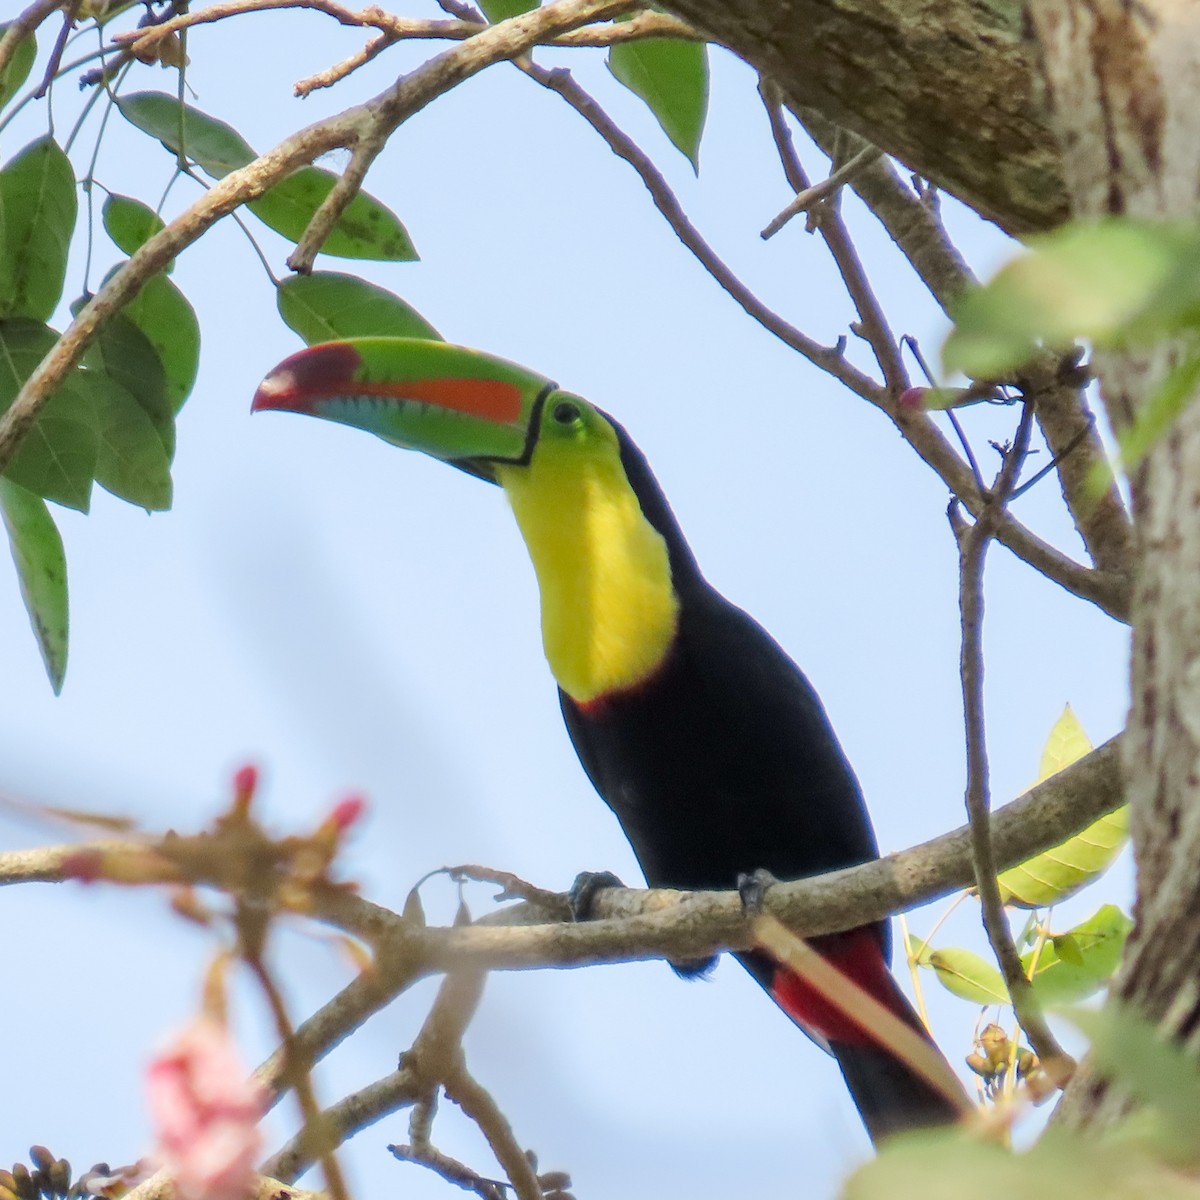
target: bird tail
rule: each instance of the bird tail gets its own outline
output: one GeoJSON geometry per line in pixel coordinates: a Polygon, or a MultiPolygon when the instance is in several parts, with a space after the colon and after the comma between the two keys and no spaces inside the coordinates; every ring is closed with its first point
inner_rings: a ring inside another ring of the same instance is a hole
{"type": "MultiPolygon", "coordinates": [[[[790,1018],[836,1058],[849,1090],[873,1142],[899,1131],[951,1123],[961,1116],[964,1105],[933,1084],[885,1043],[794,973],[783,968],[759,951],[743,956],[743,962],[790,1018]]],[[[808,944],[833,966],[920,1035],[936,1050],[935,1044],[890,971],[885,954],[883,932],[880,926],[865,926],[847,932],[815,938],[808,944]]],[[[946,1062],[946,1081],[953,1087],[954,1074],[946,1062]]]]}

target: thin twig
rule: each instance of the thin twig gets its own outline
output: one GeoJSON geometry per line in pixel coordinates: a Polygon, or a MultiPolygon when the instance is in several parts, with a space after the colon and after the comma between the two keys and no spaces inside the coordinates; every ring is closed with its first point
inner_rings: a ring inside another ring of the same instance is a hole
{"type": "Polygon", "coordinates": [[[16,51],[18,44],[39,27],[49,16],[60,8],[62,0],[37,0],[13,20],[0,40],[0,77],[3,76],[16,51]]]}
{"type": "MultiPolygon", "coordinates": [[[[858,332],[871,346],[889,391],[897,397],[909,384],[908,376],[895,338],[870,283],[841,214],[835,206],[825,205],[819,212],[815,226],[828,247],[859,316],[858,332]]],[[[788,183],[798,193],[808,187],[808,179],[799,158],[785,120],[777,88],[763,81],[758,88],[767,113],[774,142],[788,183]]]]}
{"type": "Polygon", "coordinates": [[[859,149],[847,161],[832,172],[825,180],[800,190],[793,199],[760,233],[762,240],[769,240],[796,216],[809,210],[835,193],[861,169],[881,156],[882,152],[876,146],[868,145],[859,149]]]}
{"type": "Polygon", "coordinates": [[[312,1060],[302,1053],[297,1042],[294,1029],[281,994],[261,958],[259,945],[243,948],[243,958],[264,994],[273,1017],[283,1053],[283,1079],[296,1094],[303,1120],[301,1135],[310,1144],[315,1146],[327,1189],[332,1200],[349,1200],[348,1188],[336,1154],[336,1142],[329,1138],[324,1128],[320,1106],[317,1101],[311,1074],[312,1060]]]}
{"type": "Polygon", "coordinates": [[[969,528],[958,516],[952,523],[960,550],[960,603],[962,627],[961,668],[967,760],[966,805],[970,824],[972,857],[985,930],[1003,974],[1016,1015],[1047,1071],[1060,1083],[1069,1077],[1073,1064],[1048,1027],[1015,948],[996,879],[997,870],[990,829],[990,793],[983,686],[984,666],[982,639],[983,611],[983,577],[987,548],[993,535],[994,515],[1003,508],[1013,490],[1028,449],[1033,423],[1032,406],[1025,404],[1014,443],[1006,454],[987,506],[969,528]]]}
{"type": "Polygon", "coordinates": [[[754,319],[791,348],[860,395],[876,403],[880,402],[882,390],[877,383],[850,363],[839,348],[823,346],[790,324],[760,301],[717,255],[690,221],[664,178],[649,158],[611,119],[565,69],[549,70],[527,60],[514,63],[526,74],[544,87],[556,92],[596,130],[617,156],[628,162],[639,175],[657,207],[680,240],[725,291],[754,319]]]}
{"type": "Polygon", "coordinates": [[[316,90],[332,86],[371,61],[381,53],[396,42],[396,38],[388,34],[380,34],[369,42],[361,49],[337,64],[297,82],[292,90],[298,98],[305,98],[316,90]]]}
{"type": "Polygon", "coordinates": [[[432,1146],[420,1146],[388,1144],[387,1150],[398,1160],[426,1167],[447,1182],[467,1191],[473,1192],[483,1200],[506,1200],[506,1186],[502,1181],[485,1179],[467,1165],[432,1146]]]}
{"type": "MultiPolygon", "coordinates": [[[[451,1052],[458,1047],[482,995],[484,976],[481,972],[461,971],[446,975],[428,1015],[411,1048],[402,1058],[398,1071],[346,1097],[321,1113],[321,1126],[338,1144],[392,1112],[419,1101],[422,1095],[437,1086],[451,1052]]],[[[263,1173],[289,1181],[295,1179],[313,1164],[312,1147],[298,1134],[263,1165],[263,1173]]]]}
{"type": "MultiPolygon", "coordinates": [[[[333,0],[224,0],[196,11],[177,15],[152,28],[118,33],[112,39],[114,44],[132,50],[142,50],[174,32],[256,12],[297,9],[323,14],[348,27],[375,28],[391,41],[410,40],[446,40],[461,41],[474,37],[490,26],[483,20],[442,20],[400,17],[373,6],[357,11],[333,0]]],[[[539,38],[535,44],[555,46],[600,47],[653,37],[695,41],[705,40],[702,34],[682,20],[664,13],[646,12],[629,21],[610,26],[599,26],[554,32],[539,38]]],[[[596,17],[588,21],[601,21],[604,17],[596,17]]]]}
{"type": "Polygon", "coordinates": [[[543,1200],[543,1194],[534,1167],[516,1139],[510,1123],[489,1092],[473,1078],[461,1060],[444,1082],[446,1095],[479,1127],[497,1160],[507,1176],[519,1200],[543,1200]]]}

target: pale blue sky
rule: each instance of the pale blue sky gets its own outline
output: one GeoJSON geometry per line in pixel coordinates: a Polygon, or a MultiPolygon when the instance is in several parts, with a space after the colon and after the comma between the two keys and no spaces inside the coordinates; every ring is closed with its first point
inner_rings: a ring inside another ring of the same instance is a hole
{"type": "MultiPolygon", "coordinates": [[[[150,828],[195,829],[218,811],[232,769],[251,758],[264,768],[263,807],[279,829],[308,829],[344,791],[364,790],[371,812],[344,862],[371,898],[395,905],[429,868],[471,860],[513,870],[542,885],[562,888],[583,867],[639,878],[616,825],[575,762],[540,651],[534,578],[500,491],[351,430],[272,415],[249,419],[249,400],[262,374],[300,344],[275,315],[273,294],[240,232],[228,220],[179,261],[175,279],[197,306],[205,337],[199,382],[179,423],[175,511],[150,518],[98,491],[91,517],[62,514],[72,589],[72,658],[62,697],[50,695],[8,568],[0,568],[2,791],[30,800],[136,815],[150,828]]],[[[955,547],[945,519],[946,491],[881,416],[816,372],[747,318],[674,240],[637,179],[564,104],[511,69],[497,66],[411,120],[376,164],[367,185],[404,219],[424,261],[363,269],[417,306],[448,338],[524,362],[615,413],[647,452],[710,580],[769,627],[813,679],[859,774],[884,848],[902,848],[963,821],[955,547]]],[[[682,984],[661,964],[494,977],[466,1043],[469,1060],[546,1167],[570,1170],[580,1197],[734,1196],[747,1190],[824,1197],[868,1145],[834,1068],[728,963],[707,983],[682,984]]],[[[67,887],[11,889],[0,896],[0,937],[9,965],[0,1163],[43,1141],[78,1165],[131,1159],[144,1149],[139,1066],[155,1043],[194,1006],[207,943],[152,895],[67,887]]],[[[788,200],[749,69],[718,51],[700,180],[594,53],[563,58],[660,163],[697,225],[744,278],[797,326],[831,344],[851,313],[820,244],[796,223],[768,245],[756,233],[788,200]]],[[[1097,743],[1121,727],[1125,707],[1124,632],[1091,606],[1070,599],[998,548],[989,563],[988,702],[996,799],[1016,794],[1034,777],[1042,740],[1068,700],[1097,743]]],[[[363,36],[315,15],[262,14],[193,33],[190,79],[200,107],[233,123],[261,150],[300,125],[376,92],[430,49],[399,46],[332,93],[293,101],[291,82],[353,51],[363,36]]],[[[320,1086],[327,1101],[388,1071],[417,1028],[432,990],[427,985],[383,1014],[332,1058],[320,1086]]],[[[849,205],[892,324],[934,349],[944,326],[880,231],[849,205]]],[[[386,1155],[384,1144],[408,1139],[403,1114],[362,1135],[346,1154],[358,1194],[445,1198],[449,1186],[386,1155]]],[[[156,198],[171,166],[168,154],[114,117],[98,175],[110,188],[156,198]]],[[[279,957],[299,1014],[349,978],[329,945],[289,937],[279,957]]],[[[1079,549],[1049,482],[1017,502],[1020,517],[1075,554],[1079,549]]],[[[942,1041],[955,1062],[967,1051],[974,1012],[931,993],[942,1041]]],[[[985,268],[1006,253],[1002,238],[960,211],[949,214],[970,257],[985,268]]],[[[434,1136],[446,1151],[490,1170],[475,1134],[444,1110],[434,1136]]],[[[0,847],[63,837],[0,815],[0,847]]],[[[979,453],[1016,419],[1006,412],[973,417],[979,453]]],[[[45,128],[36,111],[3,135],[5,157],[45,128]]],[[[262,1051],[264,1021],[246,1001],[247,1055],[262,1051]]],[[[130,88],[174,89],[174,74],[144,68],[130,88]]],[[[437,883],[427,893],[431,915],[449,917],[453,890],[437,883]]],[[[76,99],[66,87],[55,101],[61,127],[76,99]]],[[[286,246],[260,230],[279,271],[286,246]]],[[[1081,917],[1107,897],[1080,900],[1081,917]]]]}

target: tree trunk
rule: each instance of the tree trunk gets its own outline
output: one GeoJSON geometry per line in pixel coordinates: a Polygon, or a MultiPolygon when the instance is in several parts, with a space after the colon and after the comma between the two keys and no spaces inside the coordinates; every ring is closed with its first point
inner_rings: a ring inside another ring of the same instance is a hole
{"type": "Polygon", "coordinates": [[[1068,207],[1057,144],[1042,112],[1030,41],[1023,35],[1022,5],[1016,0],[712,0],[668,0],[665,6],[709,34],[779,85],[790,107],[810,108],[861,135],[1016,236],[1052,227],[1066,218],[1068,207]]]}
{"type": "MultiPolygon", "coordinates": [[[[1200,406],[1192,405],[1153,448],[1131,482],[1137,537],[1137,571],[1133,611],[1132,706],[1123,752],[1139,881],[1135,928],[1114,991],[1186,1044],[1200,1026],[1200,705],[1200,406]]],[[[1063,170],[1075,215],[1117,214],[1166,218],[1195,217],[1200,199],[1200,9],[1170,0],[1039,0],[1030,9],[1044,64],[1049,115],[1064,148],[1063,170]]],[[[1099,363],[1106,409],[1115,428],[1126,427],[1171,365],[1176,349],[1168,345],[1153,352],[1110,355],[1099,363]]],[[[1066,1120],[1093,1124],[1113,1116],[1121,1104],[1096,1081],[1083,1077],[1064,1105],[1066,1120]]]]}

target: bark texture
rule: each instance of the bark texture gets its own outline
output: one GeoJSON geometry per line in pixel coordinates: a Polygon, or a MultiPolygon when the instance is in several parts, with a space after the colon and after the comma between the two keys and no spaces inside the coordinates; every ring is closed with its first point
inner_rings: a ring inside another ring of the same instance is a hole
{"type": "Polygon", "coordinates": [[[790,108],[809,108],[861,135],[1016,236],[1055,226],[1069,210],[1058,149],[1042,110],[1029,42],[1025,37],[1019,0],[669,0],[665,6],[725,45],[779,85],[790,108]]]}
{"type": "MultiPolygon", "coordinates": [[[[1200,406],[1191,405],[1151,451],[1132,482],[1137,542],[1137,572],[1133,605],[1132,706],[1123,754],[1139,877],[1136,925],[1114,990],[1175,1037],[1194,1043],[1200,1030],[1200,708],[1200,406]]],[[[1050,117],[1061,138],[1065,179],[1077,215],[1125,214],[1163,218],[1196,217],[1200,198],[1200,8],[1175,0],[1040,0],[1029,9],[1042,51],[1050,117]]],[[[1128,425],[1173,362],[1178,349],[1168,345],[1149,352],[1109,355],[1099,363],[1105,402],[1114,427],[1128,425]]],[[[1068,1097],[1064,1117],[1075,1123],[1094,1123],[1111,1117],[1121,1105],[1100,1083],[1084,1076],[1068,1097]]]]}

